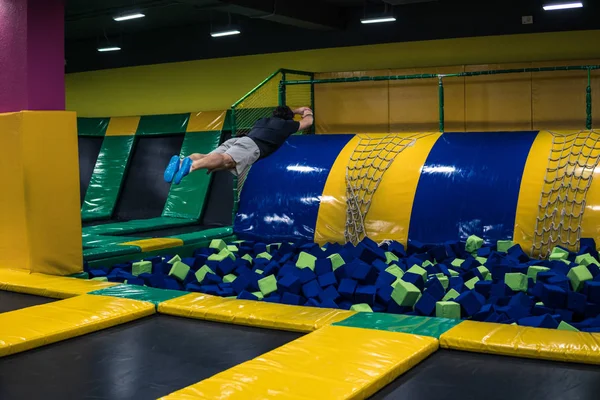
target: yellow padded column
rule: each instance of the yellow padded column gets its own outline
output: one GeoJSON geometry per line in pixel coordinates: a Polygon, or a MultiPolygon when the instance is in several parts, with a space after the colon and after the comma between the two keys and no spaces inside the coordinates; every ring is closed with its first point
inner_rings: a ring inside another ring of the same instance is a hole
{"type": "Polygon", "coordinates": [[[81,271],[82,267],[81,226],[79,206],[78,151],[76,123],[76,115],[72,112],[24,112],[0,114],[0,181],[3,189],[0,198],[0,268],[23,269],[35,272],[57,275],[66,275],[81,271]]]}

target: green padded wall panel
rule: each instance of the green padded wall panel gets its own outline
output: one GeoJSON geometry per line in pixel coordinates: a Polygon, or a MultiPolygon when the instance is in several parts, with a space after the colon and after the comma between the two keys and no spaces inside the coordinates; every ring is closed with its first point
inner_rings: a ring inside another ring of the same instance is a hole
{"type": "Polygon", "coordinates": [[[154,115],[142,116],[139,123],[136,135],[154,135],[177,134],[185,133],[186,131],[190,116],[190,113],[184,114],[154,115]]]}
{"type": "Polygon", "coordinates": [[[79,136],[105,136],[105,134],[109,124],[110,118],[77,118],[77,130],[79,136]]]}

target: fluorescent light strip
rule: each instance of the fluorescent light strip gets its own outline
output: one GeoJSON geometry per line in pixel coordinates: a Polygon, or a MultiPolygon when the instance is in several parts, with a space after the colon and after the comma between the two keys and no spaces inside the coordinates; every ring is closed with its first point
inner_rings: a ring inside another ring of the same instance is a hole
{"type": "Polygon", "coordinates": [[[141,18],[145,17],[145,15],[141,13],[136,13],[132,14],[128,14],[120,16],[114,17],[113,18],[114,20],[118,22],[135,19],[141,18]]]}
{"type": "Polygon", "coordinates": [[[98,52],[108,52],[115,51],[119,51],[122,49],[119,47],[106,47],[102,48],[97,48],[98,52]]]}
{"type": "Polygon", "coordinates": [[[237,35],[241,33],[239,30],[228,30],[230,31],[225,31],[215,32],[211,33],[211,36],[217,38],[215,37],[219,37],[228,36],[237,35]]]}
{"type": "Polygon", "coordinates": [[[571,3],[551,4],[544,5],[543,8],[546,11],[559,10],[577,8],[582,8],[584,3],[580,2],[573,2],[571,3]]]}
{"type": "Polygon", "coordinates": [[[379,18],[369,18],[361,19],[361,23],[364,24],[382,23],[389,22],[395,22],[397,18],[393,17],[381,17],[379,18]]]}

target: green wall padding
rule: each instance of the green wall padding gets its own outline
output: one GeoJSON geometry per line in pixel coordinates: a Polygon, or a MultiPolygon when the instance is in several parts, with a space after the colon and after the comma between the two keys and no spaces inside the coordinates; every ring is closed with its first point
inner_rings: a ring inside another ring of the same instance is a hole
{"type": "Polygon", "coordinates": [[[233,227],[220,227],[218,228],[208,229],[203,231],[193,232],[170,236],[169,238],[179,239],[183,241],[185,245],[203,243],[210,240],[215,239],[227,237],[231,236],[233,233],[233,227]]]}
{"type": "Polygon", "coordinates": [[[114,210],[121,187],[124,175],[130,158],[135,137],[133,136],[109,136],[104,138],[103,142],[82,207],[82,221],[88,221],[98,219],[106,219],[111,217],[114,210]]]}
{"type": "Polygon", "coordinates": [[[190,116],[190,113],[184,114],[154,115],[142,116],[139,123],[136,135],[153,135],[176,134],[186,133],[186,131],[190,116]]]}
{"type": "Polygon", "coordinates": [[[81,117],[77,119],[77,130],[79,136],[105,136],[106,131],[110,120],[110,118],[85,118],[81,117]]]}
{"type": "Polygon", "coordinates": [[[433,337],[439,339],[440,335],[462,322],[462,320],[431,317],[401,315],[381,313],[370,313],[360,312],[342,321],[333,324],[333,325],[380,330],[395,332],[400,332],[433,337]]]}
{"type": "Polygon", "coordinates": [[[123,284],[87,293],[94,295],[110,296],[115,297],[150,302],[157,306],[159,303],[189,294],[189,292],[173,290],[152,288],[143,286],[131,285],[123,284]]]}
{"type": "Polygon", "coordinates": [[[83,251],[84,260],[87,261],[97,260],[106,258],[113,257],[130,254],[137,254],[141,253],[141,248],[137,246],[112,245],[99,248],[85,249],[83,251]]]}
{"type": "MultiPolygon", "coordinates": [[[[188,175],[179,185],[172,184],[165,205],[162,216],[170,217],[194,219],[198,220],[201,215],[206,199],[212,176],[202,172],[199,172],[188,175]]],[[[181,151],[182,157],[194,153],[208,154],[219,146],[221,131],[209,131],[203,132],[186,133],[181,151]]]]}
{"type": "Polygon", "coordinates": [[[126,221],[107,224],[88,226],[83,228],[83,233],[87,235],[127,235],[133,233],[150,231],[160,229],[172,228],[173,227],[190,225],[196,223],[196,220],[188,219],[182,219],[167,217],[157,217],[148,219],[126,221]]]}

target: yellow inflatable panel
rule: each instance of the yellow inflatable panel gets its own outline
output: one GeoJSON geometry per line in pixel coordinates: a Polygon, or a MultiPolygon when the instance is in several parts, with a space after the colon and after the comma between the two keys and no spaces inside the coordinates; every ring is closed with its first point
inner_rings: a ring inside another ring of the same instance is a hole
{"type": "Polygon", "coordinates": [[[196,132],[215,131],[221,131],[225,121],[226,111],[209,111],[207,112],[203,112],[191,113],[189,121],[187,127],[186,132],[196,132]]]}
{"type": "Polygon", "coordinates": [[[150,315],[154,313],[154,305],[146,302],[103,296],[83,295],[69,299],[0,314],[0,357],[16,353],[114,326],[150,315]]]}
{"type": "Polygon", "coordinates": [[[445,348],[475,352],[539,359],[594,364],[600,364],[600,334],[527,327],[512,325],[467,321],[465,321],[441,335],[440,340],[441,347],[445,348]]]}
{"type": "Polygon", "coordinates": [[[184,245],[184,241],[180,239],[162,238],[154,238],[152,239],[146,239],[122,243],[119,245],[126,246],[136,246],[140,247],[142,252],[158,251],[159,250],[182,246],[184,245]]]}
{"type": "MultiPolygon", "coordinates": [[[[424,133],[420,134],[398,134],[399,137],[416,135],[417,139],[414,144],[403,149],[396,157],[384,175],[371,201],[371,205],[365,220],[365,227],[368,237],[378,242],[385,239],[396,240],[404,244],[407,242],[413,202],[423,166],[433,146],[440,137],[442,133],[424,133]],[[394,210],[394,218],[390,219],[390,210],[394,210]]],[[[320,244],[331,242],[344,242],[344,235],[346,216],[346,171],[350,158],[361,138],[368,135],[356,135],[344,148],[338,156],[330,172],[323,191],[315,231],[315,241],[320,244]]],[[[378,134],[369,134],[374,138],[384,138],[388,135],[378,134]]]]}
{"type": "Polygon", "coordinates": [[[3,290],[47,297],[63,299],[80,295],[93,291],[117,285],[119,283],[101,282],[97,281],[39,274],[35,273],[31,274],[23,270],[0,269],[0,290],[3,290]]]}
{"type": "Polygon", "coordinates": [[[350,311],[289,305],[245,300],[229,299],[197,293],[192,293],[187,295],[160,303],[158,307],[159,313],[199,319],[223,322],[242,325],[291,331],[310,332],[322,327],[347,318],[356,313],[350,311]]]}
{"type": "Polygon", "coordinates": [[[139,123],[140,119],[139,115],[135,117],[112,117],[107,128],[106,136],[132,136],[136,133],[139,123]]]}
{"type": "Polygon", "coordinates": [[[239,365],[164,398],[169,400],[182,399],[280,399],[309,400],[364,399],[372,395],[437,350],[438,342],[434,338],[398,333],[346,327],[327,326],[254,359],[239,365]]]}

